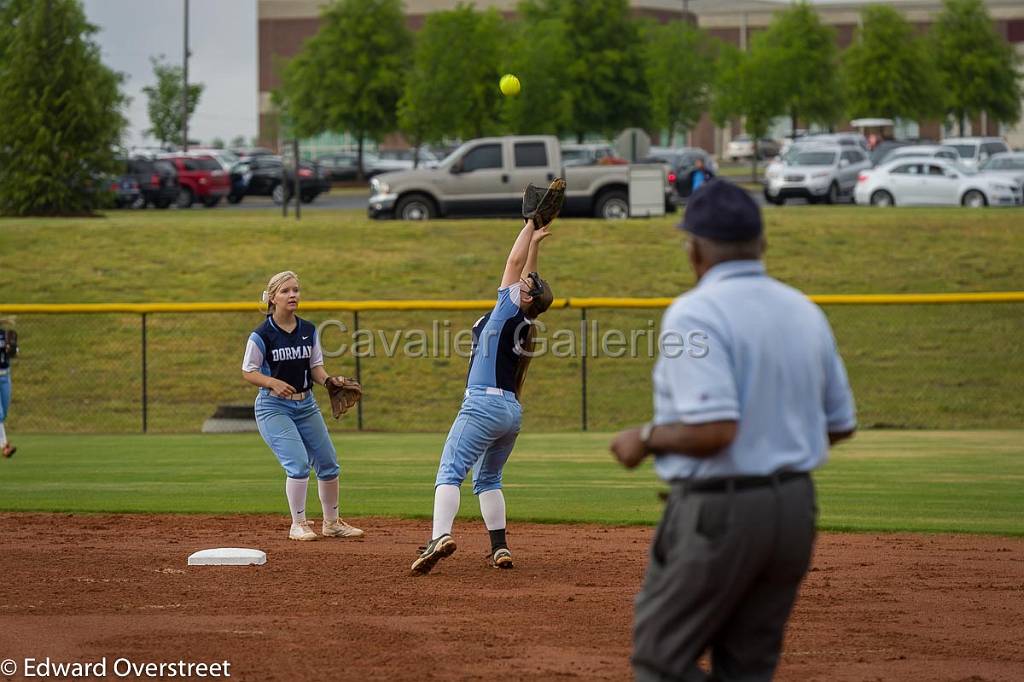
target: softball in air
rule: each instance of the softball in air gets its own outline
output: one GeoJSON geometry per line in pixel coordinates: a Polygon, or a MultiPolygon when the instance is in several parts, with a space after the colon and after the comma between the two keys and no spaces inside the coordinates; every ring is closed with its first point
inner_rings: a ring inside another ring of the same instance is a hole
{"type": "Polygon", "coordinates": [[[515,96],[519,94],[521,87],[519,79],[514,75],[510,74],[506,74],[500,78],[499,86],[502,93],[507,96],[515,96]]]}

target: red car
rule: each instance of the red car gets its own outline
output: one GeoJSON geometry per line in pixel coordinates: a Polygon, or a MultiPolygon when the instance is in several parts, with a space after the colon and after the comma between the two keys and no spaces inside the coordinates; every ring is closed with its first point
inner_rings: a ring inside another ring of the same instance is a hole
{"type": "Polygon", "coordinates": [[[215,206],[230,193],[231,186],[230,175],[216,158],[208,155],[182,156],[168,156],[166,160],[174,164],[178,172],[178,180],[180,187],[177,202],[178,208],[190,208],[197,200],[207,207],[215,206]]]}

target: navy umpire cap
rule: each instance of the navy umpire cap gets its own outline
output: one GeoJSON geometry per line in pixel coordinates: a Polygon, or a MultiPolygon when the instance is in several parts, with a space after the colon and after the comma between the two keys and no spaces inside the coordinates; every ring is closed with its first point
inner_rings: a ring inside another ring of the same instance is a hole
{"type": "Polygon", "coordinates": [[[683,220],[678,227],[697,236],[716,241],[731,242],[750,241],[760,236],[764,232],[759,208],[751,196],[744,189],[723,179],[714,178],[699,187],[692,195],[687,204],[683,220]]]}

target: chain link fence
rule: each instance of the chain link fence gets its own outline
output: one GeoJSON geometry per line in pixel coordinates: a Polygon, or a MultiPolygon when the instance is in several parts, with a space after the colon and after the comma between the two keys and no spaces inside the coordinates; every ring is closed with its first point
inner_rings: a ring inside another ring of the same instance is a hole
{"type": "MultiPolygon", "coordinates": [[[[248,334],[263,321],[260,313],[211,309],[180,312],[75,312],[57,313],[18,312],[15,319],[22,351],[12,366],[12,402],[7,424],[11,433],[196,433],[220,406],[251,406],[257,390],[241,378],[241,360],[248,334]]],[[[940,429],[1020,428],[1024,407],[1024,293],[1018,300],[935,304],[887,303],[837,304],[821,301],[834,329],[854,388],[861,427],[940,429]]],[[[307,303],[301,314],[319,326],[329,372],[359,377],[366,392],[357,412],[331,424],[332,430],[446,431],[460,405],[466,376],[471,326],[486,309],[483,305],[459,310],[317,310],[307,303]]],[[[650,374],[655,360],[662,302],[651,302],[647,308],[573,303],[573,307],[553,308],[540,319],[541,353],[532,360],[524,392],[524,428],[535,431],[612,430],[649,419],[652,407],[650,374]]],[[[329,408],[323,389],[314,389],[322,408],[329,408]]]]}

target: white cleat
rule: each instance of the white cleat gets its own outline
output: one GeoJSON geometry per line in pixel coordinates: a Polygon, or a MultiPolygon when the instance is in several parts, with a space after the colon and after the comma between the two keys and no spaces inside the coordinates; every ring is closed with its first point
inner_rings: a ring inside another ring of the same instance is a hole
{"type": "Polygon", "coordinates": [[[322,525],[322,533],[325,537],[352,538],[360,538],[364,536],[364,531],[348,524],[339,518],[329,523],[324,521],[322,525]]]}
{"type": "Polygon", "coordinates": [[[306,541],[314,541],[318,537],[312,529],[312,523],[308,520],[299,524],[292,524],[289,531],[289,540],[306,541]]]}

